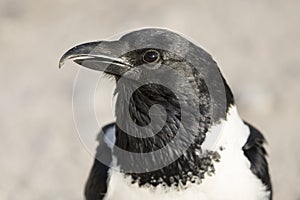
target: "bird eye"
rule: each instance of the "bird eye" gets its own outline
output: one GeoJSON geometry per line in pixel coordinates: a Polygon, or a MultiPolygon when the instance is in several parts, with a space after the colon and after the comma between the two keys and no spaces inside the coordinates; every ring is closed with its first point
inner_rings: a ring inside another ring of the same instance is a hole
{"type": "Polygon", "coordinates": [[[147,50],[143,56],[143,60],[148,63],[150,63],[158,61],[158,60],[160,57],[159,52],[155,50],[148,50],[148,52],[147,50]]]}

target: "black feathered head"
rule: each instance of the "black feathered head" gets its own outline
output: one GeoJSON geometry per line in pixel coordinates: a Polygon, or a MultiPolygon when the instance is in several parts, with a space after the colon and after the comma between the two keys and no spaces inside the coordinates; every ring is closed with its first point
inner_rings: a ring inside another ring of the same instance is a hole
{"type": "MultiPolygon", "coordinates": [[[[111,75],[116,78],[117,85],[115,93],[117,97],[116,106],[116,144],[117,148],[114,153],[118,154],[118,162],[125,171],[138,172],[149,172],[161,169],[175,164],[178,170],[189,170],[198,173],[201,167],[201,145],[205,139],[207,130],[214,124],[225,118],[229,107],[234,103],[232,93],[220,72],[216,63],[208,53],[180,35],[169,30],[149,28],[131,32],[114,41],[100,41],[87,43],[76,46],[65,53],[60,60],[60,67],[66,60],[71,59],[79,65],[111,75]],[[124,152],[132,152],[131,157],[125,156],[124,152]],[[138,171],[132,169],[141,168],[144,170],[138,171]],[[157,154],[150,154],[154,152],[160,152],[157,154]]],[[[172,169],[169,173],[175,173],[172,169]]]]}

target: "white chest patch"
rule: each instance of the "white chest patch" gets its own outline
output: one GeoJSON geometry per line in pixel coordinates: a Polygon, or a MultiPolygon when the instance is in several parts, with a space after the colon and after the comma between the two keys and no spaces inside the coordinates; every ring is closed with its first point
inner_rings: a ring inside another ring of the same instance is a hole
{"type": "Polygon", "coordinates": [[[250,163],[244,155],[242,148],[246,142],[249,135],[249,128],[245,125],[238,115],[236,108],[232,107],[228,113],[227,120],[209,130],[207,134],[207,139],[203,146],[208,149],[214,150],[218,150],[221,157],[220,162],[215,163],[215,173],[211,176],[206,175],[201,184],[189,184],[186,189],[182,190],[171,188],[164,188],[162,185],[155,188],[143,187],[139,187],[138,184],[131,184],[130,178],[124,178],[126,177],[115,169],[109,170],[110,179],[106,196],[103,200],[120,200],[124,199],[129,200],[211,200],[268,200],[270,193],[265,191],[265,187],[257,177],[250,171],[250,163]],[[220,135],[219,135],[215,132],[220,129],[218,126],[222,126],[220,135]],[[220,145],[225,149],[219,150],[220,145]],[[217,134],[217,140],[215,140],[216,134],[217,134]]]}

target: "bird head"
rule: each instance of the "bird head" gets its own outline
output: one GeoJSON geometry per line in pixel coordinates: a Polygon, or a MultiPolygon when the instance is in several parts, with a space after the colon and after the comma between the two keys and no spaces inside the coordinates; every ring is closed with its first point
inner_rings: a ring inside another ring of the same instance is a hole
{"type": "MultiPolygon", "coordinates": [[[[186,171],[193,169],[196,174],[201,167],[199,154],[208,129],[226,117],[227,110],[233,103],[232,93],[220,72],[216,63],[208,53],[182,36],[169,30],[164,29],[148,28],[127,33],[118,40],[112,41],[98,41],[81,44],[70,49],[61,57],[59,65],[62,66],[66,60],[71,60],[84,67],[103,72],[114,77],[116,81],[116,92],[117,98],[115,111],[117,130],[116,146],[121,149],[135,153],[147,153],[160,150],[170,143],[172,143],[171,147],[162,153],[142,162],[144,157],[137,158],[119,155],[119,162],[122,167],[128,164],[128,168],[148,166],[147,172],[170,166],[175,160],[179,160],[175,165],[179,171],[183,165],[194,165],[187,158],[191,158],[198,167],[192,166],[186,167],[186,171]],[[158,157],[164,165],[162,168],[158,163],[158,157]],[[154,168],[150,167],[152,162],[154,168]],[[173,142],[177,138],[178,142],[173,142]]],[[[165,172],[174,173],[174,170],[165,170],[165,172]]]]}
{"type": "MultiPolygon", "coordinates": [[[[84,67],[103,72],[116,78],[118,91],[118,86],[122,87],[118,82],[120,78],[129,79],[129,86],[135,84],[145,84],[146,81],[153,82],[160,82],[165,79],[169,80],[169,84],[174,85],[176,91],[185,91],[189,89],[193,90],[185,94],[189,100],[191,98],[190,93],[196,94],[198,103],[210,105],[212,114],[212,121],[216,122],[220,119],[225,117],[227,108],[233,103],[233,98],[231,92],[218,67],[211,55],[182,36],[176,33],[166,29],[148,28],[127,33],[118,40],[114,41],[98,41],[81,44],[70,49],[61,58],[59,64],[60,68],[64,64],[66,60],[71,60],[84,67]],[[193,88],[187,87],[188,84],[193,88]],[[209,93],[209,97],[205,96],[209,93]]],[[[157,88],[148,88],[152,91],[157,88]]],[[[120,82],[124,85],[125,81],[120,82]]]]}

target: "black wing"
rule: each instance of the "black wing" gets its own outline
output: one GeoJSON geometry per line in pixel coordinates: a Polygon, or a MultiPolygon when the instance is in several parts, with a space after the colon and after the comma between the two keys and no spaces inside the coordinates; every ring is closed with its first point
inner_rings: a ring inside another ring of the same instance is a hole
{"type": "MultiPolygon", "coordinates": [[[[102,163],[96,159],[95,159],[86,184],[85,189],[85,196],[86,200],[102,200],[107,192],[108,174],[109,167],[102,163]]],[[[98,138],[99,144],[97,148],[97,152],[96,157],[101,156],[101,159],[105,159],[105,163],[111,163],[112,159],[112,151],[104,141],[104,140],[103,136],[108,133],[109,129],[115,126],[115,123],[112,123],[102,128],[102,133],[104,134],[99,134],[98,138]]]]}
{"type": "Polygon", "coordinates": [[[249,127],[250,131],[250,134],[248,139],[246,143],[243,147],[243,150],[246,157],[247,157],[251,164],[251,170],[263,183],[266,187],[269,192],[270,190],[270,200],[272,200],[272,186],[268,168],[268,164],[266,159],[267,153],[264,147],[264,143],[266,142],[264,136],[255,128],[251,125],[249,123],[245,122],[245,124],[249,127]]]}

